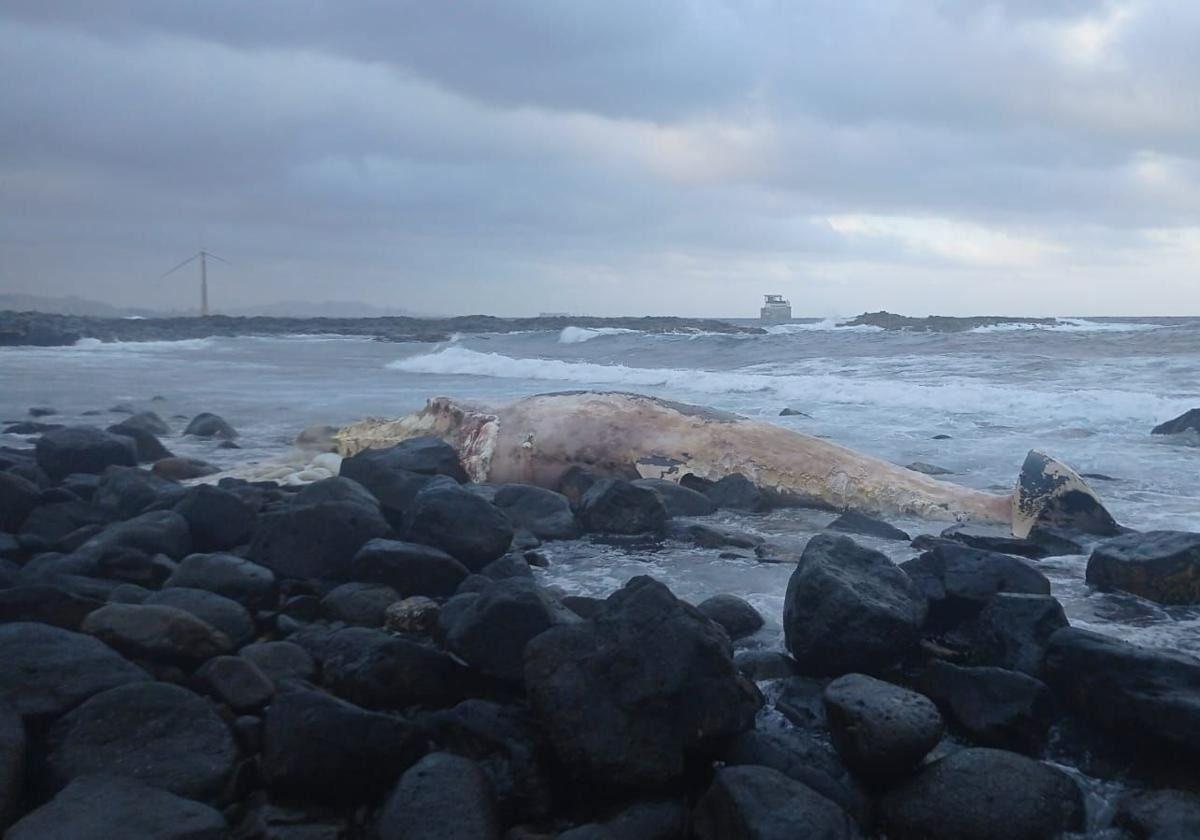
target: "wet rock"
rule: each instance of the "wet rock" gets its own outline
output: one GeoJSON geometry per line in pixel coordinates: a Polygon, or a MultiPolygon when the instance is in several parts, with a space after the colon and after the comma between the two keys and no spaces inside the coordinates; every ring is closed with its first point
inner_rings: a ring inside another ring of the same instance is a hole
{"type": "Polygon", "coordinates": [[[101,476],[94,474],[76,473],[68,476],[61,482],[58,489],[70,493],[75,498],[88,502],[93,502],[95,494],[100,484],[101,476]]]}
{"type": "Polygon", "coordinates": [[[719,508],[755,512],[762,512],[770,506],[762,491],[747,478],[739,473],[732,473],[709,485],[703,492],[719,508]]]}
{"type": "Polygon", "coordinates": [[[353,625],[369,627],[381,627],[384,623],[384,616],[386,608],[400,599],[396,591],[386,585],[357,582],[349,582],[335,587],[321,601],[322,612],[331,620],[353,625]]]}
{"type": "Polygon", "coordinates": [[[64,428],[63,424],[53,423],[47,423],[28,421],[20,421],[18,422],[12,422],[5,426],[3,431],[5,434],[24,435],[38,435],[52,430],[64,428]]]}
{"type": "Polygon", "coordinates": [[[28,515],[39,503],[40,488],[32,482],[18,475],[7,472],[0,472],[0,531],[17,533],[28,515]]]}
{"type": "Polygon", "coordinates": [[[990,531],[984,528],[973,526],[956,525],[943,530],[940,537],[958,542],[973,548],[989,551],[1015,555],[1035,560],[1050,556],[1050,552],[1046,546],[1032,539],[1022,539],[990,531]]]}
{"type": "Polygon", "coordinates": [[[993,749],[976,748],[959,751],[923,768],[915,777],[887,794],[881,803],[888,837],[904,840],[1037,840],[1082,828],[1084,813],[1082,795],[1073,781],[1061,771],[1018,754],[993,749]]]}
{"type": "Polygon", "coordinates": [[[637,838],[641,840],[673,840],[683,836],[688,822],[688,810],[682,802],[665,800],[635,803],[601,823],[591,823],[576,827],[559,835],[557,840],[615,840],[619,838],[637,838]]]}
{"type": "Polygon", "coordinates": [[[454,557],[470,570],[476,571],[505,553],[512,542],[513,530],[511,522],[498,508],[461,487],[444,483],[432,483],[415,496],[409,515],[405,536],[407,540],[435,547],[454,557]]]}
{"type": "Polygon", "coordinates": [[[199,552],[214,552],[227,550],[248,542],[254,527],[256,512],[249,504],[232,492],[208,485],[201,485],[186,489],[173,509],[187,521],[191,534],[194,549],[199,552]]]}
{"type": "Polygon", "coordinates": [[[123,775],[182,796],[204,800],[217,796],[232,773],[238,753],[229,729],[205,699],[181,687],[160,681],[119,686],[96,695],[54,723],[48,735],[48,768],[57,787],[91,774],[123,775]]]}
{"type": "Polygon", "coordinates": [[[976,743],[1031,754],[1038,754],[1044,746],[1049,728],[1053,720],[1053,699],[1045,683],[1019,672],[991,667],[960,667],[935,659],[920,675],[916,687],[936,703],[954,725],[976,743]]]}
{"type": "Polygon", "coordinates": [[[734,658],[735,664],[740,672],[752,680],[757,681],[780,679],[793,676],[797,673],[796,664],[788,655],[777,651],[757,650],[751,649],[736,651],[734,658]]]}
{"type": "Polygon", "coordinates": [[[1058,630],[1068,626],[1069,622],[1060,603],[1051,596],[1010,593],[999,593],[991,599],[976,621],[977,653],[982,660],[990,664],[1036,676],[1040,673],[1043,657],[1050,638],[1058,630]]]}
{"type": "Polygon", "coordinates": [[[165,588],[183,587],[213,592],[235,601],[250,609],[258,609],[272,607],[276,602],[277,584],[274,573],[270,569],[235,555],[219,553],[206,554],[193,554],[184,558],[177,569],[163,584],[165,588]]]}
{"type": "Polygon", "coordinates": [[[783,417],[792,416],[804,417],[811,419],[811,415],[790,407],[786,407],[780,411],[779,416],[783,417]]]}
{"type": "Polygon", "coordinates": [[[182,610],[191,614],[226,636],[232,643],[235,649],[253,640],[255,633],[254,621],[245,607],[233,600],[206,590],[183,587],[170,587],[150,595],[143,603],[150,605],[162,605],[182,610]]]}
{"type": "Polygon", "coordinates": [[[370,801],[382,793],[407,768],[419,758],[423,750],[422,738],[414,726],[399,716],[372,712],[317,691],[310,686],[295,682],[284,683],[265,713],[261,765],[263,777],[269,788],[283,796],[318,802],[349,803],[370,801]],[[312,737],[317,732],[336,733],[336,737],[312,737]]]}
{"type": "Polygon", "coordinates": [[[1162,758],[1154,749],[1163,745],[1182,755],[1200,756],[1200,659],[1171,650],[1140,647],[1109,637],[1076,628],[1064,628],[1051,635],[1043,666],[1044,679],[1060,699],[1112,739],[1135,752],[1149,751],[1151,758],[1162,758]]]}
{"type": "Polygon", "coordinates": [[[440,549],[420,544],[386,539],[372,539],[355,554],[351,564],[351,575],[355,580],[383,584],[392,588],[402,597],[418,595],[436,597],[452,595],[469,573],[468,569],[456,559],[440,549]]]}
{"type": "Polygon", "coordinates": [[[161,554],[173,559],[179,559],[190,553],[191,545],[190,531],[185,520],[177,513],[163,510],[144,513],[126,521],[113,524],[83,544],[79,552],[101,558],[124,551],[133,551],[151,555],[161,554]]]}
{"type": "Polygon", "coordinates": [[[400,470],[425,475],[441,475],[449,477],[460,483],[468,482],[468,477],[460,462],[455,448],[437,436],[426,436],[408,439],[388,448],[365,450],[354,457],[364,456],[392,470],[400,470]]]}
{"type": "Polygon", "coordinates": [[[35,445],[35,455],[38,466],[55,482],[73,473],[100,473],[112,465],[136,467],[137,461],[135,447],[130,439],[103,431],[94,427],[80,426],[57,429],[45,432],[35,445]]]}
{"type": "Polygon", "coordinates": [[[169,425],[154,411],[148,410],[136,413],[120,421],[114,426],[124,429],[134,429],[144,431],[157,436],[167,435],[171,431],[169,425]]]}
{"type": "Polygon", "coordinates": [[[114,687],[150,679],[144,671],[121,657],[112,649],[95,638],[44,624],[14,623],[0,626],[0,661],[5,664],[0,670],[0,701],[27,719],[42,720],[57,717],[93,695],[114,687]]]}
{"type": "Polygon", "coordinates": [[[76,632],[88,613],[102,606],[101,600],[81,596],[51,585],[33,584],[0,589],[0,623],[25,622],[40,622],[76,632]]]}
{"type": "Polygon", "coordinates": [[[1194,793],[1168,789],[1149,791],[1135,791],[1127,793],[1120,799],[1114,819],[1115,825],[1129,830],[1135,838],[1151,840],[1185,840],[1200,836],[1200,796],[1194,793]]]}
{"type": "Polygon", "coordinates": [[[1156,426],[1151,430],[1151,434],[1160,435],[1181,434],[1189,431],[1200,432],[1200,408],[1193,408],[1174,418],[1156,426]]]}
{"type": "Polygon", "coordinates": [[[916,647],[926,607],[924,599],[912,581],[883,554],[857,545],[850,538],[819,534],[811,539],[788,583],[783,616],[786,645],[802,672],[833,675],[854,671],[875,672],[892,664],[916,647]]]}
{"type": "Polygon", "coordinates": [[[66,501],[47,504],[41,504],[28,513],[19,531],[20,536],[26,541],[32,539],[37,541],[45,547],[49,547],[83,527],[92,525],[103,526],[109,524],[113,518],[112,514],[90,503],[81,501],[66,501]]]}
{"type": "Polygon", "coordinates": [[[36,406],[28,408],[28,415],[37,418],[47,416],[51,416],[58,413],[57,409],[53,407],[43,406],[36,406]]]}
{"type": "Polygon", "coordinates": [[[501,840],[501,827],[487,778],[477,764],[470,759],[443,752],[428,754],[405,772],[387,800],[380,814],[377,827],[380,840],[501,840]]]}
{"type": "Polygon", "coordinates": [[[722,768],[716,771],[712,784],[697,804],[693,817],[694,832],[699,840],[781,840],[798,837],[819,837],[831,840],[850,840],[859,836],[858,830],[849,816],[835,804],[806,785],[768,767],[743,766],[722,768]]]}
{"type": "Polygon", "coordinates": [[[183,433],[185,435],[190,435],[199,437],[231,439],[236,438],[238,434],[232,426],[218,415],[212,413],[204,412],[195,416],[188,424],[183,433]]]}
{"type": "Polygon", "coordinates": [[[636,486],[649,489],[656,493],[666,509],[669,517],[689,517],[710,515],[716,512],[718,506],[704,494],[682,486],[675,482],[664,479],[641,479],[631,482],[636,486]]]}
{"type": "Polygon", "coordinates": [[[454,659],[436,650],[406,639],[395,637],[384,631],[360,627],[350,627],[331,632],[315,628],[294,634],[291,639],[308,650],[320,664],[324,685],[336,695],[365,708],[386,710],[414,706],[443,708],[454,705],[470,695],[478,679],[454,659]]]}
{"type": "MultiPolygon", "coordinates": [[[[909,464],[905,468],[931,476],[953,475],[953,471],[946,469],[942,467],[924,462],[917,461],[909,464]]],[[[949,436],[938,436],[939,438],[945,438],[949,436]]]]}
{"type": "Polygon", "coordinates": [[[1033,526],[1028,536],[1027,540],[1040,546],[1045,550],[1046,556],[1078,555],[1086,553],[1084,546],[1090,542],[1094,542],[1096,538],[1079,532],[1038,524],[1033,526]]]}
{"type": "Polygon", "coordinates": [[[89,614],[81,625],[81,629],[128,656],[187,667],[197,665],[214,656],[232,652],[232,644],[228,636],[184,610],[163,605],[125,604],[109,604],[89,614]]]}
{"type": "Polygon", "coordinates": [[[585,529],[592,532],[620,534],[658,533],[662,531],[668,517],[666,509],[659,497],[654,491],[617,479],[601,479],[594,482],[579,501],[579,517],[585,529]]]}
{"type": "Polygon", "coordinates": [[[439,619],[446,648],[483,673],[511,682],[519,683],[524,677],[524,653],[527,642],[551,627],[579,622],[579,617],[563,606],[530,579],[510,578],[495,583],[481,592],[456,596],[440,613],[439,619]]]}
{"type": "Polygon", "coordinates": [[[727,635],[691,606],[675,598],[665,586],[647,577],[636,577],[607,599],[593,620],[555,626],[531,640],[525,649],[525,679],[529,700],[561,761],[578,776],[621,787],[661,785],[681,777],[689,760],[711,755],[718,741],[751,728],[760,701],[755,688],[734,669],[727,635]]]}
{"type": "Polygon", "coordinates": [[[316,664],[311,654],[301,646],[289,641],[269,641],[246,645],[237,654],[252,663],[273,682],[277,683],[287,680],[313,681],[316,674],[316,664]]]}
{"type": "Polygon", "coordinates": [[[719,594],[706,599],[697,606],[698,610],[725,629],[731,640],[735,641],[757,632],[764,624],[764,619],[755,608],[741,598],[730,594],[719,594]]]}
{"type": "Polygon", "coordinates": [[[389,535],[391,530],[377,507],[354,501],[326,501],[315,504],[286,503],[280,507],[260,514],[247,555],[253,561],[269,568],[281,577],[344,580],[349,577],[352,558],[359,549],[372,539],[389,535]]]}
{"type": "Polygon", "coordinates": [[[560,478],[557,489],[559,493],[565,496],[574,509],[578,509],[584,495],[594,483],[604,477],[594,470],[580,465],[573,465],[565,470],[560,478]]]}
{"type": "Polygon", "coordinates": [[[764,545],[762,538],[748,534],[697,523],[685,523],[672,521],[667,524],[665,534],[668,538],[690,543],[703,548],[719,548],[729,546],[738,548],[759,549],[764,545]]]}
{"type": "Polygon", "coordinates": [[[1121,590],[1164,604],[1200,604],[1200,533],[1176,531],[1152,531],[1125,535],[1105,541],[1094,549],[1087,564],[1086,581],[1102,590],[1121,590]]]}
{"type": "Polygon", "coordinates": [[[56,795],[52,800],[26,816],[5,835],[6,840],[43,840],[47,838],[70,838],[74,840],[108,840],[114,838],[169,840],[221,840],[227,836],[226,822],[221,813],[210,806],[165,791],[121,775],[91,775],[75,780],[56,795]]]}
{"type": "Polygon", "coordinates": [[[1009,555],[975,549],[948,541],[941,541],[918,557],[899,566],[929,601],[926,628],[934,632],[950,629],[976,616],[992,597],[1001,592],[1013,592],[1048,595],[1050,591],[1049,581],[1039,570],[1026,560],[1009,555]]]}
{"type": "Polygon", "coordinates": [[[508,484],[497,489],[492,501],[508,518],[515,527],[529,532],[541,540],[558,540],[573,539],[580,535],[581,529],[568,499],[559,493],[532,485],[518,484],[508,484]]]}
{"type": "Polygon", "coordinates": [[[153,463],[163,459],[175,457],[153,433],[141,429],[124,427],[120,425],[115,425],[107,428],[108,432],[130,439],[134,443],[138,463],[153,463]]]}
{"type": "Polygon", "coordinates": [[[236,713],[244,713],[256,711],[266,705],[274,694],[275,688],[273,682],[249,659],[238,656],[218,656],[206,662],[195,674],[195,684],[200,690],[227,705],[236,713]]]}
{"type": "Polygon", "coordinates": [[[934,703],[921,694],[860,674],[849,674],[831,682],[826,688],[823,695],[827,719],[834,746],[847,766],[864,778],[882,782],[898,779],[914,767],[940,740],[944,730],[943,721],[934,703]]]}
{"type": "Polygon", "coordinates": [[[376,454],[388,451],[368,449],[342,460],[339,475],[354,480],[368,490],[378,501],[383,515],[397,532],[402,532],[406,526],[406,519],[417,493],[431,485],[453,482],[451,478],[440,476],[431,476],[389,466],[386,457],[376,454]]]}
{"type": "Polygon", "coordinates": [[[194,458],[173,456],[159,459],[153,463],[152,470],[154,474],[171,480],[180,481],[208,476],[219,472],[218,468],[199,459],[194,458]]]}
{"type": "Polygon", "coordinates": [[[440,609],[436,601],[424,596],[411,596],[391,604],[384,612],[384,622],[387,629],[402,633],[420,635],[431,635],[437,626],[440,609]]]}
{"type": "Polygon", "coordinates": [[[911,539],[908,534],[884,521],[855,511],[847,510],[830,523],[827,527],[832,530],[871,536],[883,539],[903,541],[907,542],[911,539]]]}
{"type": "Polygon", "coordinates": [[[144,470],[128,467],[109,467],[104,470],[92,499],[94,504],[113,513],[118,519],[129,519],[143,513],[153,506],[168,507],[185,494],[185,489],[177,483],[162,478],[144,470]]]}
{"type": "Polygon", "coordinates": [[[27,742],[23,720],[15,711],[0,703],[0,831],[6,829],[21,809],[26,771],[26,758],[27,742]]]}

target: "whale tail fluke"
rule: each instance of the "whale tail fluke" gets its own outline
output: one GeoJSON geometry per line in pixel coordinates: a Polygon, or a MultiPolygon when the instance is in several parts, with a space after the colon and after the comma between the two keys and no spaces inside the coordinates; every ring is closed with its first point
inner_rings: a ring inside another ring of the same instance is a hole
{"type": "Polygon", "coordinates": [[[1012,534],[1020,538],[1028,537],[1035,524],[1076,531],[1102,537],[1119,535],[1126,530],[1115,521],[1098,496],[1079,474],[1060,461],[1037,450],[1030,450],[1024,461],[1013,496],[1012,534]]]}

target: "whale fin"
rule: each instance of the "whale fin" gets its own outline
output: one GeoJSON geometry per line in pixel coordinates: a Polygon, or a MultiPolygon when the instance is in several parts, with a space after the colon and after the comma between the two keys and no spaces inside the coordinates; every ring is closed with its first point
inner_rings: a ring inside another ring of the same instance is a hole
{"type": "Polygon", "coordinates": [[[1116,522],[1096,494],[1080,475],[1060,461],[1037,450],[1030,450],[1023,464],[1013,496],[1012,534],[1020,538],[1027,537],[1034,526],[1039,524],[1079,531],[1099,536],[1113,536],[1126,532],[1116,522]]]}

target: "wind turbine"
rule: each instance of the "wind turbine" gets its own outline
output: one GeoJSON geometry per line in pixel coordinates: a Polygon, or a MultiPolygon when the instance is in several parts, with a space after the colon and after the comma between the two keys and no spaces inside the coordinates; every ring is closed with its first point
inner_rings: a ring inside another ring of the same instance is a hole
{"type": "Polygon", "coordinates": [[[195,260],[199,260],[201,284],[201,317],[209,316],[206,261],[211,258],[229,265],[229,262],[205,250],[201,250],[177,265],[162,275],[161,280],[195,260]]]}

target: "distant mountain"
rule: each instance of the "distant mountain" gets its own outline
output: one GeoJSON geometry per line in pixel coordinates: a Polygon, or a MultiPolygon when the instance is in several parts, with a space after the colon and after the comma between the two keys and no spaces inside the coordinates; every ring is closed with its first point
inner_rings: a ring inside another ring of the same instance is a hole
{"type": "MultiPolygon", "coordinates": [[[[195,310],[167,311],[115,305],[76,296],[52,297],[18,293],[0,293],[0,310],[45,312],[76,316],[106,318],[139,317],[165,317],[196,314],[195,310]]],[[[214,307],[214,314],[237,316],[356,318],[362,317],[415,316],[411,311],[395,307],[382,307],[367,303],[352,301],[281,301],[267,304],[235,307],[214,307]]]]}
{"type": "Polygon", "coordinates": [[[19,293],[0,293],[0,310],[31,311],[91,317],[113,318],[128,317],[160,317],[171,313],[139,307],[118,306],[77,296],[51,297],[19,293]]]}

